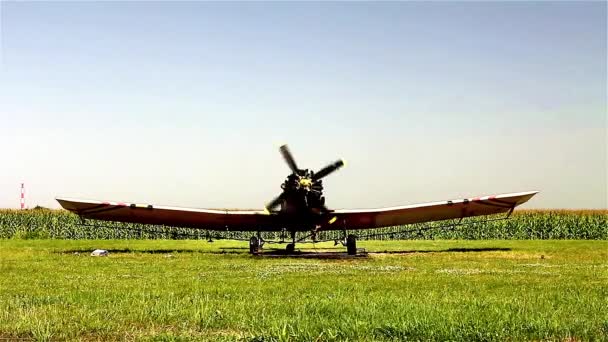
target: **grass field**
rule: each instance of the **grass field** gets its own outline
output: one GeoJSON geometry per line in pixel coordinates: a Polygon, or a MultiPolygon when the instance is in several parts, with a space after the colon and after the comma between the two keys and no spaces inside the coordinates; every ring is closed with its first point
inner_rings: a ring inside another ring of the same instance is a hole
{"type": "MultiPolygon", "coordinates": [[[[480,341],[501,340],[608,340],[608,241],[363,241],[360,246],[373,253],[367,257],[338,259],[250,256],[245,243],[159,240],[95,240],[80,241],[58,240],[0,240],[0,338],[31,338],[41,340],[192,340],[252,340],[256,341],[317,340],[456,340],[480,341]],[[110,257],[89,257],[95,247],[111,250],[110,257]]],[[[336,253],[344,250],[326,244],[320,246],[336,253]]]]}

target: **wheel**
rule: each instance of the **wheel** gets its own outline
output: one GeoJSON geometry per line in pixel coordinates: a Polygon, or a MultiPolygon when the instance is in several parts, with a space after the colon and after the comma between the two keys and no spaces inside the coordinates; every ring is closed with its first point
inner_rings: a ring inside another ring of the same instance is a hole
{"type": "Polygon", "coordinates": [[[356,255],[357,251],[356,242],[356,236],[354,235],[348,235],[346,240],[346,244],[347,250],[348,255],[356,255]]]}
{"type": "Polygon", "coordinates": [[[295,249],[295,244],[291,243],[287,244],[286,248],[286,252],[290,254],[293,253],[294,253],[295,249]]]}
{"type": "Polygon", "coordinates": [[[257,254],[259,251],[260,246],[260,242],[258,238],[256,236],[252,236],[249,241],[249,246],[251,255],[252,254],[257,254]]]}

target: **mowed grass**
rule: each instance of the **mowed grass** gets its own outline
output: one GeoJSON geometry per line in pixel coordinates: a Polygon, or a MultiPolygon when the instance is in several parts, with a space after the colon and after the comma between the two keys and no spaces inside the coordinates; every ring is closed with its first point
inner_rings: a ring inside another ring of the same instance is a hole
{"type": "MultiPolygon", "coordinates": [[[[160,240],[86,241],[47,240],[0,240],[0,338],[31,338],[41,340],[237,340],[273,341],[302,340],[456,340],[478,341],[501,340],[608,340],[608,241],[365,241],[358,244],[372,253],[368,257],[330,259],[323,256],[308,258],[249,256],[246,243],[160,240]],[[110,250],[110,257],[90,257],[90,252],[97,247],[110,250]]],[[[329,243],[315,246],[336,253],[344,250],[329,243]]]]}

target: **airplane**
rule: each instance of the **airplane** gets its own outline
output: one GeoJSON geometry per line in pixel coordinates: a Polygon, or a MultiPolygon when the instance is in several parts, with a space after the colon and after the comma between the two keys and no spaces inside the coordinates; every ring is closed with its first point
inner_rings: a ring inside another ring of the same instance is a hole
{"type": "Polygon", "coordinates": [[[317,171],[299,168],[287,145],[282,145],[279,150],[291,171],[281,186],[282,192],[261,210],[228,210],[187,208],[120,202],[108,202],[67,198],[55,198],[63,208],[75,213],[84,219],[171,226],[220,231],[243,231],[255,233],[249,240],[249,249],[252,254],[260,253],[265,242],[260,235],[264,231],[275,231],[290,232],[291,242],[286,245],[286,253],[294,253],[296,243],[296,233],[301,232],[309,232],[313,240],[318,232],[328,230],[341,230],[345,233],[342,244],[346,246],[348,256],[357,254],[357,236],[353,234],[346,234],[347,231],[405,225],[496,214],[503,213],[511,214],[514,208],[526,202],[539,191],[532,191],[450,200],[419,204],[371,209],[329,209],[325,204],[322,180],[345,165],[344,160],[338,160],[317,171]]]}

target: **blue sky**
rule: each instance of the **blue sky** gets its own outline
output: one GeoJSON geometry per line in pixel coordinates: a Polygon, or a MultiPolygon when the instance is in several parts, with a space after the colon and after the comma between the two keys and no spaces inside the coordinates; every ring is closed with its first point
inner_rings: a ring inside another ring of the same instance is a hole
{"type": "Polygon", "coordinates": [[[0,139],[5,162],[0,172],[0,207],[18,207],[19,182],[26,181],[28,204],[56,207],[55,195],[202,207],[260,207],[280,191],[279,186],[288,171],[276,149],[288,141],[300,165],[316,169],[342,156],[350,165],[324,181],[330,207],[376,207],[505,192],[542,190],[527,207],[607,207],[606,2],[440,2],[330,3],[84,2],[1,2],[0,139]]]}

